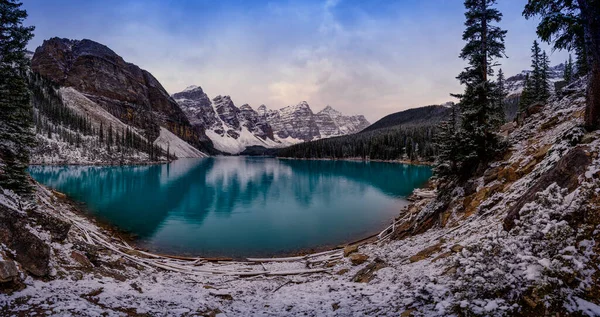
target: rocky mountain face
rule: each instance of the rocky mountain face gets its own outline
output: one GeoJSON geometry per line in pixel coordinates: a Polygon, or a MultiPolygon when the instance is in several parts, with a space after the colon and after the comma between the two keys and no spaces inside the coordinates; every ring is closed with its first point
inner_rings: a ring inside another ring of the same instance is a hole
{"type": "Polygon", "coordinates": [[[278,137],[284,139],[291,138],[306,141],[321,137],[320,131],[315,119],[315,116],[307,102],[303,101],[297,105],[283,108],[279,110],[271,110],[267,112],[266,116],[269,123],[273,128],[278,137]]]}
{"type": "Polygon", "coordinates": [[[278,148],[301,142],[358,132],[368,126],[369,122],[362,115],[356,116],[345,116],[329,106],[315,114],[306,102],[276,110],[269,110],[265,105],[261,105],[255,111],[250,105],[245,104],[238,108],[229,96],[217,96],[211,100],[201,87],[195,86],[190,86],[183,91],[172,95],[194,127],[199,130],[204,131],[212,141],[216,149],[227,153],[236,154],[242,152],[248,147],[258,146],[268,148],[278,148]]]}
{"type": "MultiPolygon", "coordinates": [[[[523,90],[525,83],[525,79],[527,75],[531,73],[531,70],[523,70],[522,72],[516,75],[510,77],[506,79],[506,84],[508,92],[508,96],[516,94],[520,94],[523,90]]],[[[549,68],[549,79],[552,83],[560,81],[563,79],[565,65],[562,63],[549,68]]],[[[553,87],[551,84],[551,90],[553,87]]]]}
{"type": "Polygon", "coordinates": [[[201,130],[193,129],[187,117],[154,76],[148,72],[131,63],[126,62],[118,55],[106,46],[90,40],[73,40],[57,38],[53,38],[44,41],[42,45],[36,49],[32,59],[32,70],[51,80],[61,86],[72,87],[125,123],[142,130],[144,135],[153,142],[159,135],[161,125],[179,137],[196,146],[202,147],[202,143],[211,143],[201,130]]]}

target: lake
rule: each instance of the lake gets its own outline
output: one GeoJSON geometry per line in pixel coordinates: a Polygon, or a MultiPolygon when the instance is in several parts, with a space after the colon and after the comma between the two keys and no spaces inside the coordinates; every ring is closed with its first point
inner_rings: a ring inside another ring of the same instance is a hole
{"type": "Polygon", "coordinates": [[[384,229],[407,203],[406,198],[414,188],[422,186],[432,174],[430,167],[390,163],[311,160],[285,160],[273,158],[238,157],[213,157],[198,159],[180,159],[169,164],[142,166],[33,166],[29,169],[31,176],[41,183],[66,194],[75,201],[85,204],[86,210],[98,219],[135,235],[138,246],[162,253],[188,255],[244,257],[249,256],[272,256],[339,245],[367,237],[384,229]]]}

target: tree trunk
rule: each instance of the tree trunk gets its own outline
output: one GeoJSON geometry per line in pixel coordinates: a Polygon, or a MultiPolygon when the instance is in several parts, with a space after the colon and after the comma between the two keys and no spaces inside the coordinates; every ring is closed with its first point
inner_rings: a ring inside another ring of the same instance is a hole
{"type": "Polygon", "coordinates": [[[600,0],[578,0],[583,24],[584,34],[584,48],[587,54],[588,63],[591,68],[588,77],[587,94],[585,120],[585,128],[591,131],[600,128],[600,7],[600,0]]]}
{"type": "Polygon", "coordinates": [[[592,131],[600,128],[600,62],[596,62],[590,66],[592,66],[590,74],[588,80],[587,88],[585,120],[585,126],[587,130],[592,131]]]}

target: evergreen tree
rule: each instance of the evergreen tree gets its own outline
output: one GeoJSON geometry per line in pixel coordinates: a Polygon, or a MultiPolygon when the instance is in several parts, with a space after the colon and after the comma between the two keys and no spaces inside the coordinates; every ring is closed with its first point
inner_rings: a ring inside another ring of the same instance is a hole
{"type": "Polygon", "coordinates": [[[523,91],[522,91],[519,102],[519,113],[524,113],[527,109],[533,102],[532,93],[533,89],[532,82],[531,82],[529,74],[525,74],[524,84],[523,91]]]}
{"type": "Polygon", "coordinates": [[[439,124],[438,133],[435,138],[438,154],[434,168],[434,173],[439,176],[453,175],[457,173],[458,169],[460,150],[459,152],[460,139],[457,119],[458,115],[456,107],[453,103],[449,119],[439,124]]]}
{"type": "Polygon", "coordinates": [[[592,130],[600,128],[600,17],[600,0],[529,0],[522,14],[527,18],[540,15],[541,20],[537,28],[537,34],[544,41],[553,44],[555,49],[576,50],[578,57],[578,73],[588,69],[588,80],[586,92],[586,103],[585,124],[587,129],[592,130]]]}
{"type": "Polygon", "coordinates": [[[566,83],[569,84],[574,81],[573,80],[574,74],[572,57],[570,53],[568,59],[565,63],[563,78],[566,83]]]}
{"type": "Polygon", "coordinates": [[[103,124],[101,120],[100,124],[99,133],[99,140],[102,145],[104,142],[104,133],[103,124]]]}
{"type": "Polygon", "coordinates": [[[541,50],[537,41],[535,39],[531,50],[532,54],[531,56],[532,60],[531,66],[532,72],[531,70],[530,82],[531,88],[529,92],[530,94],[530,98],[533,102],[541,100],[543,92],[542,84],[543,80],[542,57],[541,50]]]}
{"type": "Polygon", "coordinates": [[[502,69],[499,69],[496,83],[498,92],[499,100],[498,98],[499,105],[503,110],[504,108],[504,102],[507,96],[507,91],[504,73],[503,73],[502,69]]]}
{"type": "Polygon", "coordinates": [[[465,0],[466,29],[463,34],[463,38],[467,43],[461,51],[460,57],[468,61],[469,66],[457,77],[465,87],[463,95],[454,95],[460,98],[462,138],[461,156],[465,161],[463,167],[476,168],[480,163],[488,161],[498,149],[500,141],[497,131],[503,121],[504,115],[503,110],[498,101],[501,97],[498,92],[495,82],[489,80],[489,76],[493,75],[494,59],[504,57],[504,38],[507,32],[492,23],[501,21],[502,15],[498,10],[492,7],[496,2],[495,0],[465,0]]]}
{"type": "Polygon", "coordinates": [[[11,189],[19,193],[25,193],[30,191],[26,169],[29,162],[29,153],[34,141],[32,126],[33,122],[29,90],[26,75],[29,60],[25,57],[27,43],[33,36],[34,27],[24,27],[23,22],[27,16],[26,11],[20,8],[22,4],[14,0],[0,0],[0,186],[7,189],[11,189]]]}
{"type": "Polygon", "coordinates": [[[550,61],[545,51],[543,51],[540,61],[541,78],[540,87],[539,101],[544,103],[549,99],[550,95],[550,83],[549,79],[550,73],[550,61]]]}

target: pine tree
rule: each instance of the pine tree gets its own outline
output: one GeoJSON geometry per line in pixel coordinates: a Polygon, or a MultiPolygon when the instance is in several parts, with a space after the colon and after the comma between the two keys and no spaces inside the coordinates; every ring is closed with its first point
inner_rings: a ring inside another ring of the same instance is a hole
{"type": "Polygon", "coordinates": [[[569,54],[569,58],[568,59],[565,63],[563,78],[567,85],[568,84],[569,84],[574,81],[573,80],[574,72],[573,67],[573,63],[571,54],[569,54]]]}
{"type": "Polygon", "coordinates": [[[545,51],[543,51],[540,61],[541,65],[540,66],[541,73],[540,92],[538,101],[545,103],[549,99],[550,95],[550,83],[549,79],[550,71],[550,61],[545,51]]]}
{"type": "Polygon", "coordinates": [[[33,120],[30,102],[30,95],[26,75],[29,60],[25,56],[27,43],[33,36],[34,27],[24,27],[23,23],[28,13],[20,8],[22,4],[14,0],[0,0],[0,187],[13,190],[19,193],[26,193],[31,190],[26,170],[29,162],[29,153],[34,141],[32,129],[33,120]]]}
{"type": "Polygon", "coordinates": [[[502,70],[503,69],[499,69],[496,83],[498,92],[499,100],[498,98],[499,105],[503,110],[504,108],[504,102],[507,96],[507,92],[505,78],[504,74],[502,70]]]}
{"type": "Polygon", "coordinates": [[[465,87],[465,92],[461,95],[454,95],[460,98],[462,138],[463,142],[460,148],[464,152],[460,155],[465,159],[463,166],[471,168],[477,168],[479,163],[486,162],[492,157],[499,148],[500,140],[497,131],[503,121],[504,115],[503,110],[498,101],[501,97],[498,92],[495,82],[489,80],[489,76],[493,75],[494,59],[504,57],[504,38],[507,32],[492,23],[501,21],[502,15],[498,10],[492,7],[496,2],[495,0],[466,0],[464,3],[467,10],[465,14],[466,20],[466,29],[463,34],[463,38],[467,43],[462,50],[460,57],[468,61],[469,65],[457,77],[465,87]]]}
{"type": "Polygon", "coordinates": [[[104,123],[100,122],[99,135],[99,140],[102,145],[104,142],[104,131],[103,124],[104,123]]]}
{"type": "Polygon", "coordinates": [[[537,28],[537,34],[543,41],[553,44],[555,49],[576,50],[578,57],[578,74],[584,75],[580,73],[587,69],[588,80],[586,92],[586,102],[585,125],[588,130],[594,130],[600,128],[600,18],[600,0],[529,0],[522,14],[527,18],[540,15],[541,20],[537,28]]]}
{"type": "Polygon", "coordinates": [[[459,156],[460,155],[459,148],[460,143],[457,118],[458,115],[457,110],[457,106],[453,104],[451,110],[449,119],[441,123],[437,134],[435,138],[435,143],[437,147],[438,154],[436,160],[434,168],[434,173],[438,176],[454,175],[458,172],[459,156]]]}
{"type": "Polygon", "coordinates": [[[529,74],[525,74],[524,84],[523,91],[522,91],[519,102],[519,113],[524,113],[527,109],[533,102],[532,93],[533,89],[532,82],[531,82],[529,74]]]}
{"type": "Polygon", "coordinates": [[[532,54],[531,56],[532,60],[531,68],[532,68],[530,79],[531,87],[530,94],[530,98],[533,102],[538,101],[542,98],[543,90],[542,86],[543,78],[542,59],[542,55],[539,43],[535,40],[531,50],[532,54]]]}

